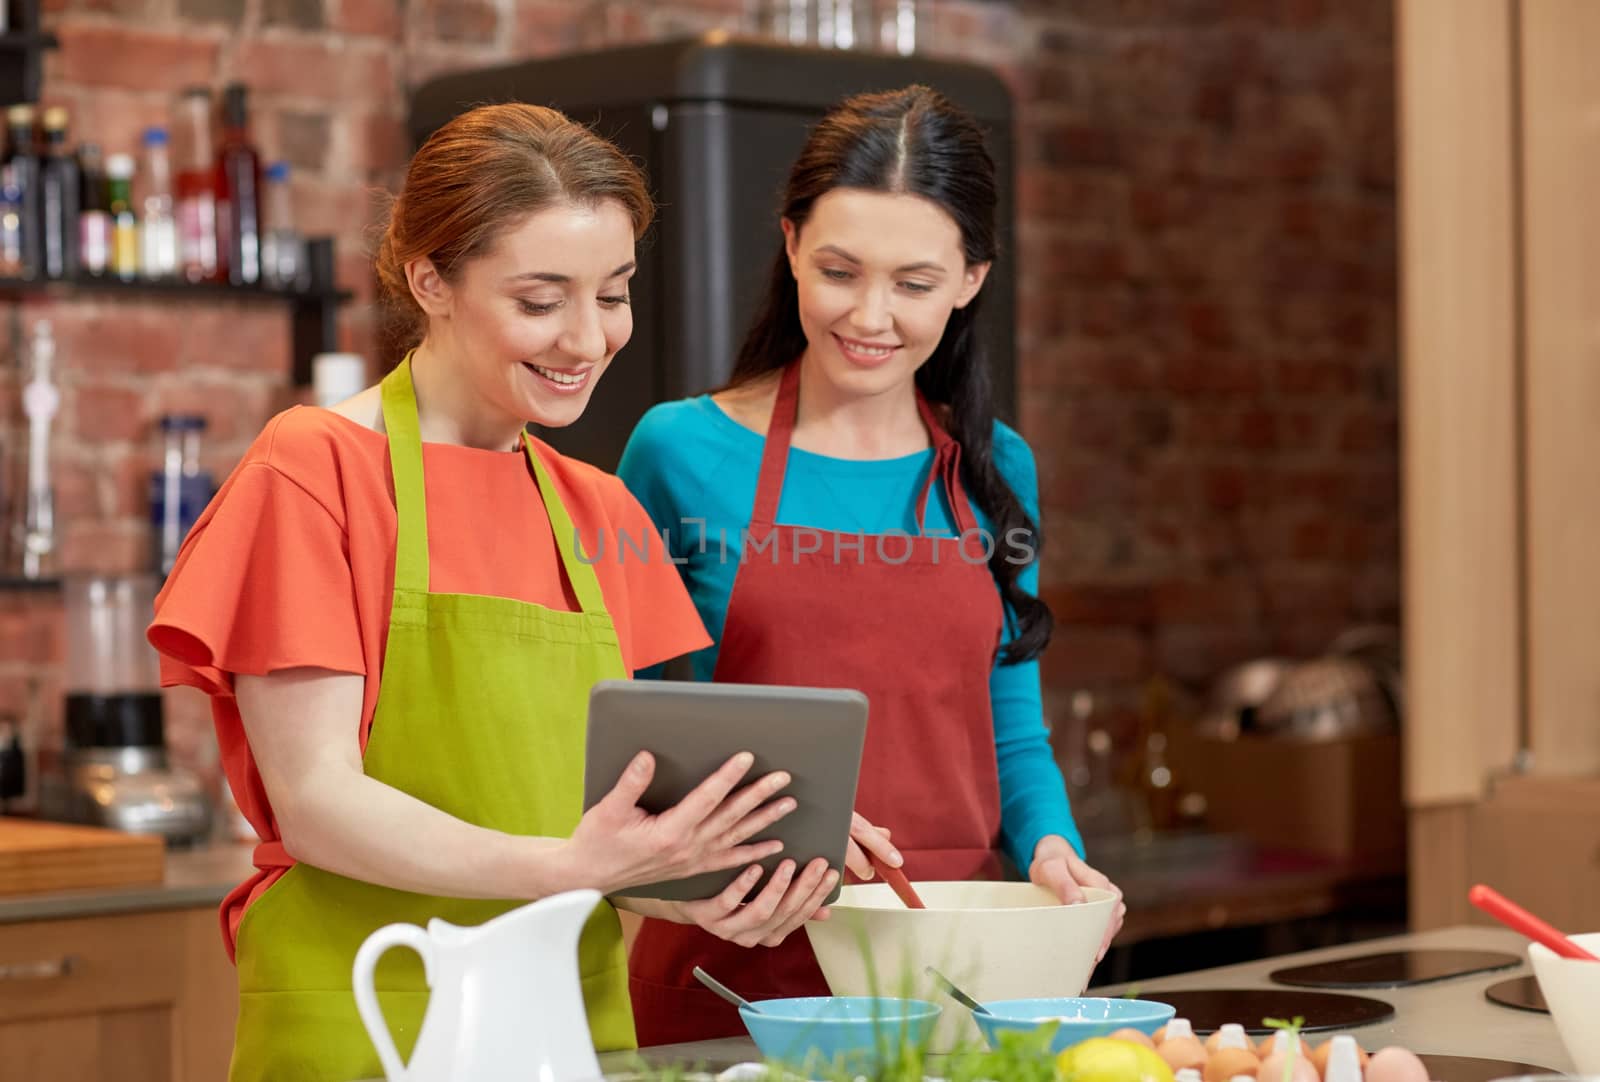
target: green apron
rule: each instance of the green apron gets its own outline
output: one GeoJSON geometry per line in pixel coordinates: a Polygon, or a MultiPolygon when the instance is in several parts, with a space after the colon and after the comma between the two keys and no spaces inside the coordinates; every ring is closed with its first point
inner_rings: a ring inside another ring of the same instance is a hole
{"type": "MultiPolygon", "coordinates": [[[[364,773],[468,822],[512,834],[569,837],[581,817],[587,695],[596,681],[627,676],[593,568],[575,558],[573,525],[531,443],[523,444],[581,612],[558,611],[508,598],[430,593],[422,450],[409,357],[382,384],[383,413],[390,449],[398,522],[394,595],[378,700],[364,759],[364,773]]],[[[296,863],[245,911],[236,944],[240,1003],[231,1081],[340,1082],[382,1076],[378,1059],[357,1014],[351,986],[356,949],[375,928],[394,922],[425,924],[431,917],[471,927],[523,903],[424,896],[362,882],[296,863]]],[[[620,926],[615,910],[604,902],[589,919],[580,942],[579,961],[592,1038],[600,1051],[636,1047],[620,926]]],[[[428,998],[420,958],[411,951],[389,951],[376,969],[378,995],[401,1056],[409,1059],[428,998]]],[[[492,508],[483,521],[462,528],[494,528],[492,508]]]]}

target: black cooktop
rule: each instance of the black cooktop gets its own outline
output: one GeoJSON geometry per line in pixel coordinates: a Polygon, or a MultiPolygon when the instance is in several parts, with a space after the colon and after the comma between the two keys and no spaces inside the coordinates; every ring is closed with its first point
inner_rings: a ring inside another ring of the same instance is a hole
{"type": "Polygon", "coordinates": [[[1499,1005],[1532,1012],[1550,1013],[1535,976],[1510,979],[1490,986],[1485,991],[1485,995],[1488,1000],[1499,1005]]]}
{"type": "Polygon", "coordinates": [[[1418,1056],[1428,1068],[1430,1078],[1439,1082],[1488,1082],[1525,1075],[1550,1074],[1550,1069],[1522,1063],[1492,1059],[1425,1054],[1418,1056]]]}
{"type": "Polygon", "coordinates": [[[1517,956],[1499,952],[1435,949],[1385,952],[1361,955],[1277,970],[1268,975],[1272,981],[1292,986],[1316,988],[1388,988],[1427,983],[1517,966],[1522,960],[1517,956]]]}
{"type": "MultiPolygon", "coordinates": [[[[1251,1034],[1268,1034],[1273,1030],[1264,1024],[1264,1018],[1291,1019],[1298,1016],[1306,1019],[1301,1031],[1309,1032],[1347,1029],[1383,1021],[1394,1016],[1394,1008],[1389,1003],[1373,998],[1333,993],[1275,989],[1216,989],[1152,992],[1139,998],[1174,1006],[1177,1017],[1188,1018],[1196,1032],[1213,1032],[1228,1023],[1239,1023],[1251,1034]]],[[[1455,1082],[1441,1078],[1439,1082],[1455,1082]]]]}

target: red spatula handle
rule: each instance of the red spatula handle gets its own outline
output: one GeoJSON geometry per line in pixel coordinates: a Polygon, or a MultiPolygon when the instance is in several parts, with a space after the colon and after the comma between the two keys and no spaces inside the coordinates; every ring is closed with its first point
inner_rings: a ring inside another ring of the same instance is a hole
{"type": "Polygon", "coordinates": [[[922,909],[926,907],[903,872],[899,869],[888,866],[879,857],[863,847],[876,872],[891,888],[908,908],[922,909]]]}
{"type": "Polygon", "coordinates": [[[1517,932],[1541,944],[1562,957],[1595,961],[1600,961],[1595,955],[1573,942],[1557,929],[1485,885],[1480,884],[1472,887],[1469,893],[1469,902],[1517,932]]]}

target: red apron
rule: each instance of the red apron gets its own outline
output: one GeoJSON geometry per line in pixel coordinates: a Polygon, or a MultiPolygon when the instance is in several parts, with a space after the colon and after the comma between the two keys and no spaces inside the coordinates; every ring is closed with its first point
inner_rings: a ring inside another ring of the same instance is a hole
{"type": "MultiPolygon", "coordinates": [[[[782,376],[767,435],[750,526],[727,610],[714,681],[852,688],[865,692],[871,708],[855,808],[869,820],[890,829],[912,880],[999,878],[1000,799],[989,685],[1003,624],[1001,601],[978,536],[962,538],[855,535],[775,524],[799,398],[799,363],[793,363],[782,376]]],[[[776,948],[742,948],[692,926],[646,919],[630,957],[630,985],[640,1046],[743,1035],[737,1011],[696,982],[691,973],[697,964],[750,999],[829,994],[803,928],[776,948]]],[[[959,450],[919,392],[918,406],[936,453],[918,502],[919,534],[934,480],[941,481],[962,537],[979,527],[959,480],[959,450]]]]}

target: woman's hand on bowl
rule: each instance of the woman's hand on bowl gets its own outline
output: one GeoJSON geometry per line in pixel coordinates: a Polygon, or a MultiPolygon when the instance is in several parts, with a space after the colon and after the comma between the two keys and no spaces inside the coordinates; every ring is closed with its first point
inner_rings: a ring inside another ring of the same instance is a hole
{"type": "Polygon", "coordinates": [[[1064,837],[1052,835],[1042,838],[1036,847],[1029,873],[1031,882],[1053,892],[1065,905],[1085,901],[1083,886],[1107,890],[1114,895],[1115,907],[1096,957],[1097,964],[1103,957],[1116,933],[1120,930],[1126,911],[1121,891],[1103,874],[1086,863],[1064,837]]]}
{"type": "Polygon", "coordinates": [[[886,828],[876,826],[857,812],[853,812],[852,824],[845,862],[847,870],[863,881],[874,879],[874,870],[867,854],[872,853],[888,866],[898,869],[903,863],[903,857],[890,841],[890,831],[886,828]]]}

